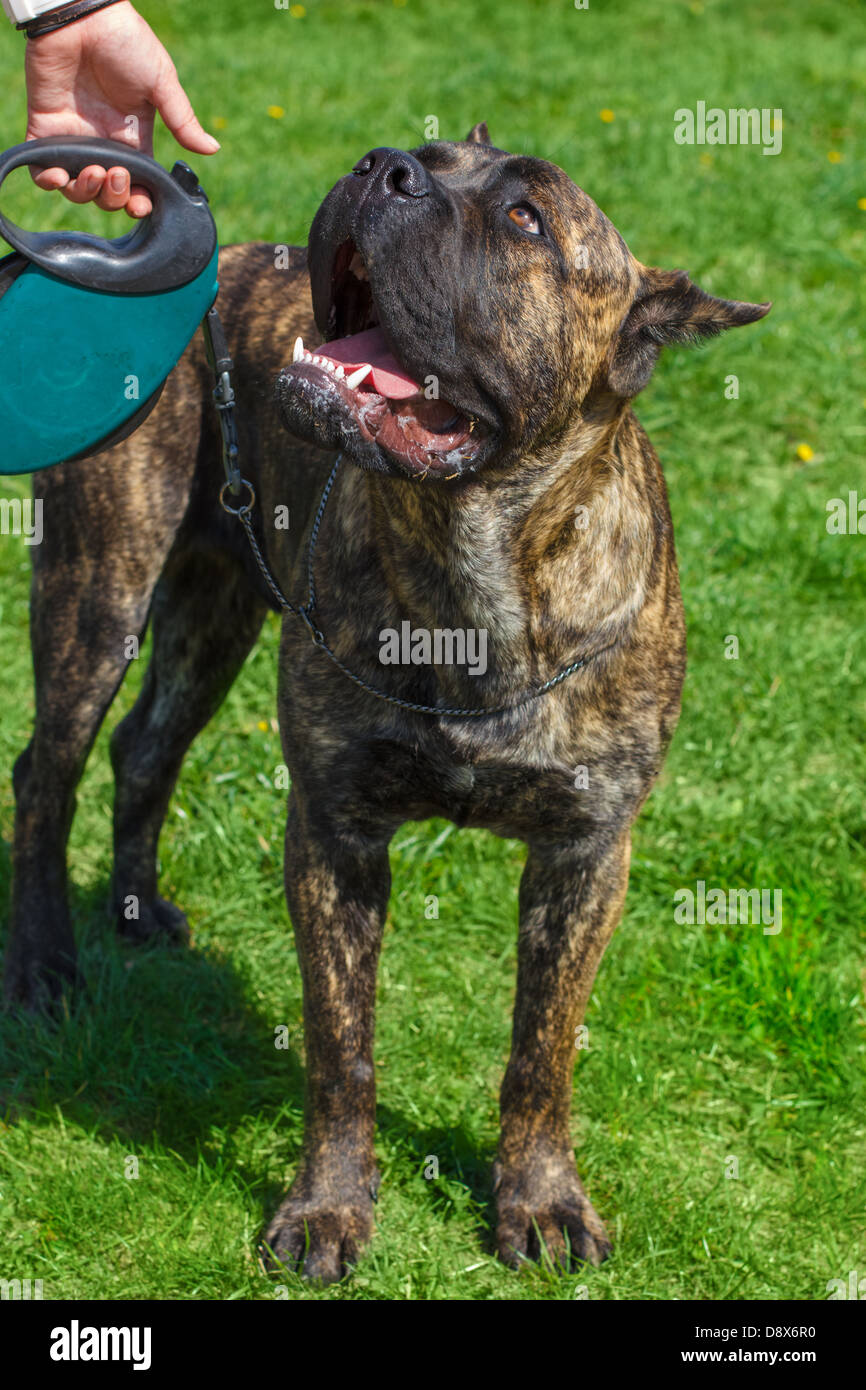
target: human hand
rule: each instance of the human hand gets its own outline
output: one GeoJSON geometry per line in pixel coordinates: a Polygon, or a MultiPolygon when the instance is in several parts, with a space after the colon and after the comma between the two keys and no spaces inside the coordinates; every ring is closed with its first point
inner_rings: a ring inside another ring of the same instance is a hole
{"type": "MultiPolygon", "coordinates": [[[[178,142],[186,149],[201,154],[215,154],[220,144],[203,130],[182,87],[169,53],[128,0],[123,0],[27,43],[25,69],[28,104],[26,139],[64,135],[95,136],[120,140],[152,156],[154,119],[157,111],[178,142]]],[[[131,217],[142,218],[152,210],[147,191],[130,183],[129,172],[120,165],[107,169],[91,164],[73,179],[63,168],[42,169],[32,175],[39,188],[60,190],[73,203],[93,201],[106,211],[124,208],[131,217]]]]}

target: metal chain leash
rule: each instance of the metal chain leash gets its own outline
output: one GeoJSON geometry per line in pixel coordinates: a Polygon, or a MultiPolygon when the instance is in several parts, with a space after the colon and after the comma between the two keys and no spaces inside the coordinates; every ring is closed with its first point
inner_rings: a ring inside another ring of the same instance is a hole
{"type": "Polygon", "coordinates": [[[294,604],[282,593],[263,555],[253,530],[250,514],[257,500],[253,485],[240,474],[239,449],[234,413],[235,399],[230,377],[233,366],[218,313],[214,305],[202,324],[209,363],[217,379],[213,397],[218,410],[226,481],[220,489],[219,500],[224,510],[238,519],[243,527],[259,571],[275,601],[284,612],[301,619],[309,630],[313,642],[347,679],[373,697],[409,712],[442,717],[479,718],[498,716],[518,709],[543,695],[588,664],[589,657],[574,662],[548,681],[511,702],[495,707],[463,707],[431,706],[406,700],[383,691],[352,671],[339,659],[314,621],[315,597],[314,558],[322,520],[342,459],[339,455],[324,486],[311,531],[307,557],[308,595],[306,604],[294,604]],[[238,499],[246,487],[248,499],[233,506],[226,497],[227,491],[238,499]]]}

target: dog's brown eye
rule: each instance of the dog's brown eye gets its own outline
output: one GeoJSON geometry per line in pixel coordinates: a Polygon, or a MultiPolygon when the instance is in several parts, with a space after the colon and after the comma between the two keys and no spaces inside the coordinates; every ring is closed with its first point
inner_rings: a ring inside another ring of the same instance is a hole
{"type": "Polygon", "coordinates": [[[542,231],[540,219],[534,209],[528,205],[523,204],[512,207],[508,212],[509,218],[521,229],[533,235],[541,235],[542,231]]]}

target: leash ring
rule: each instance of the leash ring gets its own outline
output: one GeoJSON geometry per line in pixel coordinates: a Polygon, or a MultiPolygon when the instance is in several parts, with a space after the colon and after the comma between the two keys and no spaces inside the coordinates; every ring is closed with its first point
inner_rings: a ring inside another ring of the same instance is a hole
{"type": "Polygon", "coordinates": [[[247,480],[242,478],[240,481],[241,487],[246,487],[249,491],[249,501],[236,507],[231,505],[226,501],[225,494],[231,484],[228,480],[222,485],[219,495],[220,504],[228,514],[239,517],[250,512],[256,503],[256,495],[252,484],[247,480]]]}

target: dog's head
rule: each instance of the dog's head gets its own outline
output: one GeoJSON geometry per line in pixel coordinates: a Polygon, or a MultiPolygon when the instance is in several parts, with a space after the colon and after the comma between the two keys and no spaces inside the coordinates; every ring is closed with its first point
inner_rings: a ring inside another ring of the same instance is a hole
{"type": "Polygon", "coordinates": [[[512,155],[492,146],[482,124],[461,143],[434,142],[409,153],[389,148],[372,149],[329,193],[312,223],[309,252],[313,305],[322,346],[296,344],[295,361],[281,372],[276,388],[284,422],[291,432],[319,445],[343,449],[359,465],[396,476],[459,478],[525,457],[601,403],[610,408],[633,397],[647,382],[662,346],[700,338],[762,318],[770,306],[722,300],[704,293],[682,272],[643,267],[599,208],[561,169],[539,158],[512,155]]]}

